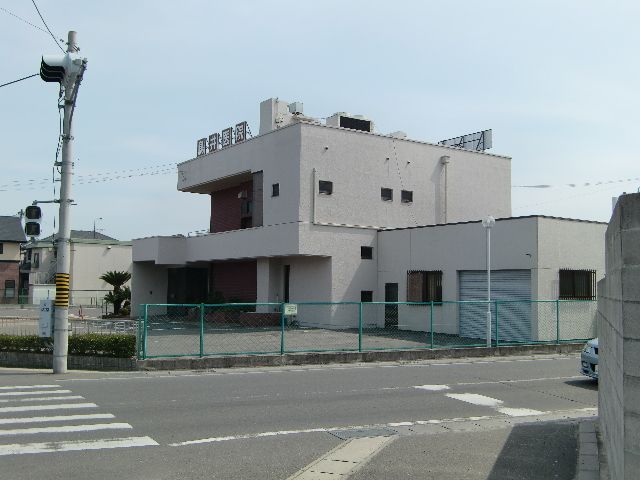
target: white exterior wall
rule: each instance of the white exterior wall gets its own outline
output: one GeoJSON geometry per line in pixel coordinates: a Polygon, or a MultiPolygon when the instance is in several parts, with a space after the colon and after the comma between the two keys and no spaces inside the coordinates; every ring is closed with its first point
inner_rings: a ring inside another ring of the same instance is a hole
{"type": "Polygon", "coordinates": [[[224,188],[233,177],[245,173],[263,171],[263,226],[298,221],[298,214],[300,154],[300,125],[296,124],[262,135],[213,153],[198,157],[178,165],[178,190],[182,191],[208,194],[215,189],[224,188]],[[271,185],[275,183],[280,183],[280,196],[271,198],[271,185]]]}
{"type": "MultiPolygon", "coordinates": [[[[385,283],[398,283],[399,301],[405,302],[407,297],[407,270],[439,270],[443,272],[442,281],[442,301],[458,301],[458,271],[463,270],[486,270],[486,230],[479,221],[473,223],[388,231],[379,233],[380,259],[378,274],[378,292],[384,295],[385,283]]],[[[533,268],[528,254],[535,254],[536,246],[536,218],[497,221],[491,232],[492,256],[492,270],[511,269],[528,269],[533,268]]],[[[459,329],[457,309],[455,305],[435,306],[434,313],[434,332],[457,334],[459,329]]],[[[428,331],[427,310],[419,307],[411,306],[402,306],[399,311],[399,328],[423,331],[428,331]]],[[[385,319],[381,319],[379,326],[383,325],[385,319]]]]}
{"type": "Polygon", "coordinates": [[[319,180],[333,181],[333,195],[315,195],[315,222],[392,228],[440,223],[444,223],[444,170],[439,158],[446,155],[450,157],[447,175],[447,222],[454,222],[480,219],[489,214],[499,217],[509,217],[511,213],[511,199],[510,186],[511,162],[509,157],[485,154],[362,132],[311,124],[301,124],[302,141],[300,163],[300,219],[313,222],[313,207],[312,192],[317,190],[319,180]],[[401,190],[413,191],[413,203],[403,204],[401,200],[401,190]],[[381,187],[393,189],[393,201],[382,201],[381,187]],[[313,168],[317,179],[313,181],[313,168]]]}
{"type": "Polygon", "coordinates": [[[20,256],[20,244],[18,243],[4,241],[0,241],[1,244],[3,244],[3,250],[0,254],[0,261],[20,261],[21,257],[20,256]]]}
{"type": "MultiPolygon", "coordinates": [[[[134,262],[132,269],[131,289],[132,293],[131,312],[132,317],[142,314],[140,310],[140,305],[145,304],[164,304],[167,300],[168,276],[166,267],[155,265],[149,262],[134,262]]],[[[154,313],[164,313],[155,308],[154,313]]]]}
{"type": "Polygon", "coordinates": [[[71,279],[70,286],[71,290],[112,290],[111,286],[98,278],[108,271],[132,271],[132,247],[129,245],[113,245],[73,242],[71,248],[71,279]]]}

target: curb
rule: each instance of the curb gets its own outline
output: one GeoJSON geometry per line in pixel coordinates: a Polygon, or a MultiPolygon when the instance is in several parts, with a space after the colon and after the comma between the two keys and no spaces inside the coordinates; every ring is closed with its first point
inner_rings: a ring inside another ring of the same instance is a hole
{"type": "Polygon", "coordinates": [[[596,431],[597,429],[597,418],[580,421],[579,425],[578,442],[578,459],[576,475],[573,480],[600,480],[600,466],[598,442],[596,431]]]}
{"type": "Polygon", "coordinates": [[[137,361],[137,370],[197,370],[222,368],[300,365],[317,365],[337,363],[358,363],[429,360],[455,358],[497,357],[519,355],[551,354],[555,353],[564,354],[578,352],[584,345],[579,343],[527,345],[528,346],[482,347],[447,349],[351,352],[330,352],[255,355],[216,356],[204,357],[152,358],[137,361]]]}

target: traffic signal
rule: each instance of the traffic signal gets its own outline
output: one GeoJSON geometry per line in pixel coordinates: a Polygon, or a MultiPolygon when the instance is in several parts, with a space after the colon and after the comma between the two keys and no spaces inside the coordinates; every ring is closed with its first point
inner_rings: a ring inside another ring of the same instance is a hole
{"type": "Polygon", "coordinates": [[[39,236],[41,232],[40,227],[40,221],[42,217],[42,212],[40,207],[35,205],[31,205],[26,207],[25,212],[25,216],[26,220],[24,229],[27,236],[35,237],[39,236]]]}
{"type": "Polygon", "coordinates": [[[72,83],[84,68],[83,65],[86,60],[76,53],[67,53],[64,55],[46,55],[42,57],[40,72],[41,79],[47,82],[68,83],[72,83]]]}

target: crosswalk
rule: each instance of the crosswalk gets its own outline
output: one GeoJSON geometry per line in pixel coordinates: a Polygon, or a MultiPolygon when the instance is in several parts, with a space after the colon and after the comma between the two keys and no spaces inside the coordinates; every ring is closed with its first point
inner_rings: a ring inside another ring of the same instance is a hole
{"type": "Polygon", "coordinates": [[[0,456],[28,454],[152,446],[159,444],[149,436],[121,436],[132,433],[133,428],[130,424],[117,421],[112,413],[98,412],[99,406],[70,390],[59,385],[41,384],[42,385],[0,386],[0,456]]]}

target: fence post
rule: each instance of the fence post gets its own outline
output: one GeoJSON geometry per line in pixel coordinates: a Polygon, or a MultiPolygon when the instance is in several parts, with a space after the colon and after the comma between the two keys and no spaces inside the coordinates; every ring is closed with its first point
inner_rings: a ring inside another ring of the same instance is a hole
{"type": "Polygon", "coordinates": [[[560,315],[559,311],[560,301],[556,299],[556,344],[560,344],[560,315]]]}
{"type": "Polygon", "coordinates": [[[433,299],[430,303],[430,341],[431,345],[430,348],[433,349],[434,347],[434,342],[433,321],[433,312],[434,304],[433,299]]]}
{"type": "Polygon", "coordinates": [[[496,299],[495,304],[495,322],[496,347],[500,346],[499,345],[499,323],[498,306],[498,302],[496,299]]]}
{"type": "Polygon", "coordinates": [[[200,305],[200,357],[202,358],[204,355],[204,305],[202,302],[200,305]]]}
{"type": "Polygon", "coordinates": [[[147,355],[147,339],[148,317],[148,304],[144,304],[144,311],[143,326],[142,353],[143,359],[146,359],[147,355]]]}
{"type": "Polygon", "coordinates": [[[283,302],[280,306],[281,311],[280,309],[281,316],[280,320],[281,324],[281,333],[280,350],[280,354],[284,356],[285,348],[285,337],[284,339],[285,331],[285,319],[284,308],[284,304],[283,302]]]}
{"type": "Polygon", "coordinates": [[[362,352],[362,321],[362,310],[363,306],[362,302],[359,303],[358,320],[358,329],[359,333],[358,338],[358,352],[362,352]]]}

